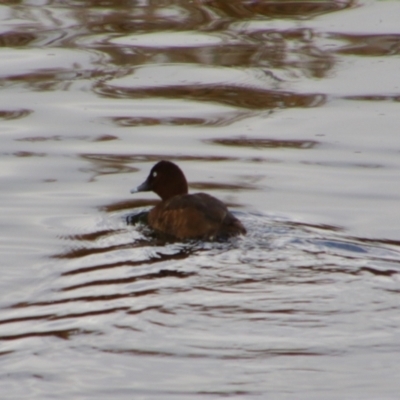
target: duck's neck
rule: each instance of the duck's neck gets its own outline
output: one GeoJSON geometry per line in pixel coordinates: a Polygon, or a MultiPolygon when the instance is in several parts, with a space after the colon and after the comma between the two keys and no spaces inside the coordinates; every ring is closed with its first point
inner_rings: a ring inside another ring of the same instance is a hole
{"type": "Polygon", "coordinates": [[[158,190],[157,191],[156,193],[160,196],[163,201],[167,200],[175,196],[179,195],[183,195],[188,193],[188,186],[186,180],[181,180],[175,179],[174,181],[168,182],[168,185],[164,186],[158,190]]]}

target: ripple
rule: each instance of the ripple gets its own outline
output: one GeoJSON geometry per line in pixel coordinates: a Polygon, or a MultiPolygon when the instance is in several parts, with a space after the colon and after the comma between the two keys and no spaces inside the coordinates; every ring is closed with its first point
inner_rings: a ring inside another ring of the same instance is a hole
{"type": "Polygon", "coordinates": [[[196,47],[202,47],[208,45],[218,45],[222,43],[222,38],[212,34],[207,34],[193,31],[185,32],[180,31],[178,32],[152,32],[154,33],[128,35],[117,38],[110,39],[110,42],[119,45],[146,47],[160,47],[164,49],[171,47],[187,47],[191,48],[196,47]]]}
{"type": "Polygon", "coordinates": [[[254,68],[244,68],[242,69],[206,66],[183,63],[175,64],[165,64],[158,65],[149,65],[133,68],[124,76],[115,78],[107,82],[108,86],[116,88],[135,89],[171,87],[200,85],[204,87],[215,85],[225,85],[244,86],[262,89],[270,89],[275,88],[279,81],[273,74],[254,68]]]}
{"type": "Polygon", "coordinates": [[[259,16],[266,16],[269,18],[309,19],[318,15],[340,11],[354,6],[352,0],[344,1],[339,1],[320,1],[319,2],[307,1],[261,2],[249,2],[238,5],[236,4],[225,4],[220,6],[223,11],[228,15],[237,19],[246,19],[248,18],[255,19],[259,16]]]}
{"type": "Polygon", "coordinates": [[[13,153],[14,156],[19,158],[36,157],[44,157],[48,154],[44,153],[35,152],[23,151],[20,151],[13,153]]]}
{"type": "Polygon", "coordinates": [[[247,112],[235,112],[233,113],[222,113],[218,115],[210,115],[198,117],[182,117],[178,116],[152,117],[110,117],[106,119],[117,125],[123,127],[152,126],[162,125],[167,126],[227,126],[250,116],[247,112]]]}
{"type": "Polygon", "coordinates": [[[33,113],[33,110],[23,109],[19,109],[21,110],[0,110],[0,119],[11,120],[17,119],[24,118],[28,116],[33,113]]]}
{"type": "Polygon", "coordinates": [[[102,85],[97,87],[97,91],[104,96],[109,96],[117,98],[141,98],[160,97],[170,99],[175,99],[179,98],[188,100],[217,103],[230,106],[255,110],[268,110],[278,108],[303,107],[303,108],[320,106],[326,101],[325,96],[318,94],[302,94],[286,92],[259,90],[253,88],[249,88],[224,85],[207,86],[203,85],[199,86],[175,86],[143,89],[117,88],[102,85]]]}
{"type": "Polygon", "coordinates": [[[118,393],[117,398],[154,398],[281,397],[306,399],[315,397],[398,398],[400,250],[397,219],[399,152],[397,128],[399,29],[398,19],[400,3],[345,0],[323,1],[219,1],[211,0],[66,2],[38,1],[7,1],[0,7],[3,103],[0,116],[2,122],[3,236],[0,325],[1,359],[5,368],[0,378],[0,391],[12,398],[50,398],[53,391],[61,399],[106,397],[106,393],[118,393]],[[126,224],[129,214],[147,210],[156,202],[155,195],[124,199],[132,174],[165,157],[186,162],[196,190],[219,191],[248,230],[248,234],[223,243],[162,241],[143,224],[126,224]],[[282,210],[282,214],[252,212],[248,210],[282,210]]]}
{"type": "Polygon", "coordinates": [[[37,37],[34,34],[26,32],[5,32],[1,34],[0,35],[0,47],[17,47],[26,46],[30,44],[31,42],[35,41],[37,37]]]}
{"type": "Polygon", "coordinates": [[[320,142],[309,140],[283,140],[273,139],[259,138],[239,137],[237,138],[233,138],[209,139],[204,141],[207,143],[217,144],[219,145],[228,146],[258,148],[283,148],[306,149],[310,149],[316,147],[320,142]]]}
{"type": "Polygon", "coordinates": [[[305,223],[273,214],[267,215],[235,211],[248,229],[249,234],[223,243],[192,242],[188,243],[168,243],[146,238],[137,227],[125,225],[126,210],[106,214],[106,218],[93,225],[91,231],[63,236],[67,250],[52,257],[61,261],[59,272],[46,282],[47,290],[27,295],[25,300],[2,309],[0,339],[12,348],[21,340],[45,337],[70,341],[82,340],[86,336],[95,338],[90,345],[97,353],[134,355],[148,360],[213,360],[273,360],[344,355],[382,342],[380,335],[371,337],[375,321],[365,316],[379,312],[380,319],[398,312],[398,287],[400,280],[400,246],[398,242],[382,242],[347,236],[344,230],[336,226],[305,223]],[[355,338],[354,327],[363,324],[355,338]],[[371,297],[371,290],[380,294],[371,297]],[[164,338],[169,337],[167,347],[164,338]],[[363,334],[366,328],[368,337],[363,334]]]}
{"type": "Polygon", "coordinates": [[[346,42],[347,44],[340,47],[336,50],[337,53],[342,54],[365,56],[373,56],[396,55],[400,54],[400,47],[399,45],[400,35],[396,34],[381,34],[383,35],[376,34],[372,35],[364,34],[337,34],[332,37],[334,38],[346,42]]]}

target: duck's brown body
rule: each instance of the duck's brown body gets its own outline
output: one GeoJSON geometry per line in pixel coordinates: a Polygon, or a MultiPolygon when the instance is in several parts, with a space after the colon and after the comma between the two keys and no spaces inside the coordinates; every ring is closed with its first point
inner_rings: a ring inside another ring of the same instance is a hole
{"type": "Polygon", "coordinates": [[[245,234],[246,230],[240,221],[230,213],[226,206],[219,200],[205,193],[188,194],[187,181],[178,166],[168,161],[161,161],[154,166],[145,182],[133,191],[155,191],[163,200],[149,212],[148,219],[149,226],[161,233],[181,239],[202,239],[209,240],[222,239],[241,234],[245,234]]]}
{"type": "Polygon", "coordinates": [[[195,193],[175,196],[167,200],[160,203],[149,212],[148,219],[149,224],[153,229],[180,239],[188,239],[199,238],[209,240],[226,238],[240,234],[245,234],[246,231],[241,222],[230,213],[222,202],[215,198],[205,193],[195,193]]]}

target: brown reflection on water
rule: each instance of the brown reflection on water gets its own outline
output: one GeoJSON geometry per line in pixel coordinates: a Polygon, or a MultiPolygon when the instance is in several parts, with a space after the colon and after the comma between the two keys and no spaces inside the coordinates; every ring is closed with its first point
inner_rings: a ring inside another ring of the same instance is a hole
{"type": "Polygon", "coordinates": [[[139,33],[146,32],[174,30],[185,30],[203,23],[210,20],[209,13],[204,12],[197,2],[188,2],[184,0],[175,0],[172,4],[155,1],[145,2],[135,2],[135,7],[132,7],[132,1],[119,1],[101,2],[101,7],[97,0],[82,2],[81,8],[77,3],[75,10],[76,10],[75,17],[91,33],[110,32],[130,33],[135,32],[139,33]],[[107,7],[109,12],[103,12],[107,7]],[[171,11],[168,13],[161,11],[171,11]]]}
{"type": "Polygon", "coordinates": [[[331,167],[338,168],[349,168],[354,169],[352,168],[376,169],[385,168],[385,164],[369,163],[344,162],[336,161],[337,162],[331,161],[301,161],[301,164],[310,165],[315,165],[331,167]]]}
{"type": "Polygon", "coordinates": [[[153,200],[134,199],[130,200],[126,200],[117,202],[102,206],[99,210],[106,212],[111,212],[127,210],[131,210],[137,208],[143,207],[147,207],[151,205],[153,205],[153,206],[157,204],[158,200],[153,200]]]}
{"type": "Polygon", "coordinates": [[[322,0],[318,1],[300,1],[286,0],[264,1],[256,1],[244,2],[240,0],[232,1],[228,2],[215,0],[211,0],[203,2],[220,13],[222,12],[227,15],[233,18],[242,19],[262,17],[275,18],[294,18],[305,19],[317,16],[323,14],[341,10],[356,6],[355,0],[343,1],[326,1],[322,0]]]}
{"type": "Polygon", "coordinates": [[[118,140],[118,137],[113,135],[105,134],[107,135],[100,135],[96,137],[94,137],[93,141],[96,142],[102,142],[107,141],[118,140]]]}
{"type": "MultiPolygon", "coordinates": [[[[175,253],[166,255],[166,254],[157,253],[155,256],[149,257],[145,260],[134,261],[126,260],[109,263],[99,264],[87,267],[81,267],[67,271],[62,273],[62,276],[85,274],[96,271],[105,270],[122,267],[139,267],[144,265],[148,265],[160,263],[167,261],[185,260],[195,251],[191,251],[190,248],[185,248],[175,253]]],[[[179,277],[188,276],[189,273],[182,274],[172,270],[161,270],[156,273],[151,273],[151,277],[160,277],[173,276],[175,273],[180,274],[179,277]]],[[[55,258],[64,258],[71,259],[75,258],[75,254],[67,252],[55,256],[55,258]]],[[[146,277],[149,274],[145,274],[146,277]]]]}
{"type": "MultiPolygon", "coordinates": [[[[208,45],[188,47],[173,47],[163,43],[149,47],[144,46],[122,45],[103,49],[112,57],[115,64],[124,67],[132,65],[157,64],[157,59],[162,56],[167,63],[182,64],[191,64],[226,67],[277,68],[281,69],[294,68],[298,69],[307,75],[318,77],[324,77],[335,66],[335,59],[331,52],[321,50],[318,44],[313,42],[319,37],[312,30],[303,28],[291,30],[281,31],[261,29],[247,33],[240,33],[236,43],[225,43],[221,45],[208,45]]],[[[228,31],[221,31],[212,35],[226,35],[228,31]]],[[[120,69],[119,74],[123,73],[120,69]]]]}
{"type": "Polygon", "coordinates": [[[62,236],[62,239],[72,240],[79,241],[95,241],[101,238],[112,235],[112,234],[116,234],[120,231],[116,230],[103,230],[99,231],[93,232],[88,233],[72,235],[66,235],[62,236]]]}
{"type": "Polygon", "coordinates": [[[380,239],[363,238],[357,237],[351,237],[352,240],[356,240],[361,242],[362,243],[370,244],[375,245],[382,245],[393,246],[399,249],[400,251],[400,240],[380,239]]]}
{"type": "Polygon", "coordinates": [[[218,19],[225,21],[229,19],[268,18],[295,18],[304,19],[327,13],[339,11],[356,6],[356,0],[337,0],[331,1],[321,0],[317,2],[308,0],[298,1],[289,0],[261,1],[250,1],[234,0],[229,2],[218,0],[198,0],[191,2],[183,0],[175,0],[171,3],[149,2],[135,2],[135,8],[132,7],[132,2],[122,0],[102,1],[100,5],[96,0],[88,0],[83,3],[75,2],[76,16],[89,26],[91,31],[103,31],[106,26],[109,31],[123,31],[127,32],[148,30],[187,29],[189,22],[193,26],[200,27],[210,23],[216,23],[218,19]],[[113,13],[96,13],[97,9],[101,10],[112,9],[113,13]],[[161,14],[160,10],[169,11],[161,14]]]}
{"type": "Polygon", "coordinates": [[[18,47],[27,46],[33,42],[37,38],[34,34],[26,32],[5,32],[1,34],[0,35],[0,47],[18,47]]]}
{"type": "MultiPolygon", "coordinates": [[[[123,164],[127,163],[142,162],[156,162],[164,159],[165,155],[161,154],[134,154],[122,155],[120,154],[116,155],[105,153],[106,154],[96,153],[81,154],[81,157],[87,160],[98,162],[110,163],[123,164]]],[[[237,157],[215,156],[202,156],[180,155],[175,155],[168,158],[171,161],[200,161],[204,162],[206,161],[210,162],[233,161],[237,160],[237,157]]],[[[135,168],[134,171],[138,171],[135,168]]]]}
{"type": "MultiPolygon", "coordinates": [[[[71,337],[75,335],[79,335],[87,333],[94,333],[91,331],[83,331],[79,329],[72,329],[70,330],[50,330],[43,332],[29,332],[21,334],[9,335],[1,335],[0,340],[15,340],[28,338],[41,337],[46,337],[50,336],[66,340],[71,339],[71,337]]],[[[22,321],[28,321],[31,319],[27,318],[28,319],[22,319],[22,321]]],[[[39,318],[42,319],[47,319],[45,318],[39,318]]]]}
{"type": "Polygon", "coordinates": [[[22,158],[29,157],[45,157],[46,155],[46,153],[33,152],[23,151],[19,151],[12,154],[16,157],[22,158]]]}
{"type": "Polygon", "coordinates": [[[106,134],[104,135],[93,136],[85,135],[71,135],[63,136],[59,135],[39,136],[35,136],[19,138],[15,139],[15,141],[24,142],[41,142],[54,141],[79,140],[87,142],[101,142],[106,141],[117,140],[119,137],[112,135],[106,134]]]}
{"type": "Polygon", "coordinates": [[[296,1],[290,0],[266,1],[253,1],[245,2],[238,0],[228,2],[219,0],[200,0],[189,2],[182,0],[176,0],[172,3],[144,2],[133,7],[131,1],[123,1],[101,2],[101,7],[97,1],[85,1],[84,5],[75,4],[76,11],[75,18],[92,33],[107,32],[119,32],[124,33],[139,32],[156,32],[172,30],[181,30],[194,29],[212,31],[224,29],[230,21],[249,19],[280,19],[284,18],[293,19],[308,19],[323,14],[335,12],[356,6],[356,1],[352,0],[342,1],[296,1]],[[103,10],[108,8],[108,12],[101,13],[96,10],[103,10]]]}
{"type": "MultiPolygon", "coordinates": [[[[157,279],[169,277],[180,278],[185,278],[189,276],[193,275],[193,273],[184,272],[180,271],[166,270],[162,270],[154,273],[148,273],[143,275],[117,279],[112,279],[96,280],[87,282],[80,284],[63,287],[61,291],[65,292],[94,286],[98,287],[106,285],[124,285],[129,284],[140,281],[157,279]]],[[[166,259],[170,260],[170,256],[166,259]]],[[[157,258],[158,262],[161,261],[157,258]]],[[[142,263],[138,265],[142,265],[142,263]]]]}
{"type": "MultiPolygon", "coordinates": [[[[255,163],[268,161],[256,155],[309,155],[307,162],[297,161],[298,167],[322,176],[304,179],[303,192],[322,183],[324,171],[318,165],[349,168],[348,186],[356,168],[372,168],[385,172],[381,144],[359,161],[345,163],[365,135],[355,135],[339,155],[333,139],[320,142],[301,135],[291,139],[267,129],[259,117],[273,116],[274,109],[321,107],[330,99],[317,89],[330,91],[350,55],[360,62],[363,56],[399,55],[399,36],[329,34],[344,9],[369,4],[355,1],[171,0],[9,1],[11,18],[4,21],[0,44],[16,63],[1,80],[15,103],[9,106],[6,92],[0,118],[7,126],[5,150],[13,163],[4,166],[11,179],[26,181],[25,166],[40,177],[44,168],[54,168],[59,185],[32,185],[19,194],[19,184],[10,184],[10,214],[6,231],[15,254],[32,251],[32,261],[16,258],[18,268],[10,270],[0,322],[0,338],[16,355],[3,360],[9,370],[3,377],[11,399],[19,397],[12,390],[28,388],[35,399],[57,387],[59,398],[74,398],[67,392],[72,380],[79,385],[83,396],[94,397],[101,392],[136,393],[150,397],[250,397],[268,393],[305,393],[346,393],[362,386],[363,362],[369,358],[387,370],[376,369],[378,378],[395,372],[396,360],[391,365],[385,357],[397,350],[399,242],[346,237],[346,228],[293,222],[293,218],[320,219],[311,207],[324,197],[316,195],[303,215],[296,186],[288,197],[296,209],[278,217],[271,216],[279,207],[279,196],[271,205],[264,203],[266,166],[255,163]],[[148,172],[147,165],[166,157],[171,150],[181,155],[168,158],[211,171],[223,160],[228,182],[198,180],[190,184],[190,189],[238,194],[271,212],[268,217],[241,212],[249,234],[231,246],[194,248],[180,243],[166,243],[146,235],[136,226],[124,225],[128,212],[158,203],[157,197],[131,198],[128,188],[99,208],[96,191],[125,180],[141,184],[137,171],[148,172]],[[188,82],[167,81],[167,88],[154,78],[148,88],[139,79],[152,77],[154,63],[163,74],[162,64],[179,64],[186,74],[194,64],[212,66],[188,82]],[[189,110],[166,100],[192,100],[189,110]],[[311,23],[304,21],[326,13],[338,14],[331,20],[326,17],[311,23]],[[208,129],[229,125],[244,118],[249,119],[229,129],[208,129]],[[189,129],[150,129],[157,125],[185,127],[189,129]],[[130,106],[132,98],[164,99],[160,101],[141,101],[130,106]],[[86,177],[100,182],[81,189],[86,177]],[[162,39],[164,34],[176,33],[176,42],[162,39]],[[80,126],[66,134],[72,118],[80,126]],[[129,355],[107,360],[106,353],[129,355]],[[206,79],[214,74],[219,80],[211,85],[206,79]],[[18,56],[28,48],[29,52],[20,64],[18,56]],[[17,216],[14,243],[12,213],[17,216]],[[169,391],[172,376],[179,385],[169,391]],[[193,377],[194,359],[200,359],[193,377]],[[138,65],[145,72],[135,75],[138,65]],[[121,89],[112,85],[127,82],[121,89]]],[[[343,100],[317,112],[305,111],[320,124],[338,123],[336,111],[345,107],[343,100]]],[[[399,102],[399,96],[374,93],[354,97],[350,84],[347,99],[399,102]]],[[[326,206],[327,221],[335,224],[342,216],[340,209],[358,204],[336,200],[334,214],[326,206]]],[[[352,217],[365,218],[369,208],[362,203],[352,217]]],[[[392,179],[396,165],[388,161],[386,178],[392,179]]],[[[384,388],[388,381],[376,379],[370,387],[384,388]]],[[[277,178],[287,172],[276,166],[277,178]]],[[[354,117],[350,106],[344,116],[354,117]]]]}
{"type": "MultiPolygon", "coordinates": [[[[307,28],[274,29],[264,26],[247,30],[245,26],[238,28],[233,27],[235,23],[247,20],[256,22],[274,18],[307,19],[325,13],[337,12],[355,6],[355,1],[293,1],[251,2],[199,1],[191,2],[177,0],[170,4],[161,4],[157,2],[146,2],[132,6],[132,2],[102,2],[100,7],[97,2],[86,1],[81,4],[76,1],[67,16],[73,21],[60,33],[56,22],[59,17],[50,13],[48,17],[54,25],[52,33],[49,27],[43,35],[52,36],[52,45],[72,49],[93,50],[90,65],[83,65],[80,60],[71,65],[49,68],[7,76],[8,84],[23,84],[40,91],[69,90],[73,82],[91,79],[94,83],[93,90],[100,95],[115,98],[125,97],[136,98],[150,97],[179,98],[220,103],[255,110],[292,107],[308,107],[322,105],[325,100],[322,95],[259,90],[251,87],[238,87],[222,84],[208,85],[159,87],[133,90],[128,88],[118,89],[111,88],[103,82],[131,73],[131,67],[141,65],[162,63],[187,64],[270,69],[296,69],[308,76],[323,77],[333,68],[335,61],[333,53],[322,49],[318,41],[318,34],[307,28]],[[113,44],[113,39],[131,35],[160,34],[164,32],[180,32],[182,39],[194,32],[205,38],[215,39],[218,43],[211,45],[206,40],[198,45],[176,45],[173,41],[169,44],[164,42],[138,45],[128,40],[113,44]],[[81,28],[77,33],[76,26],[81,28]]],[[[40,43],[33,34],[15,30],[6,32],[1,36],[5,47],[35,47],[35,43],[40,43]]],[[[180,118],[165,120],[139,117],[131,120],[113,120],[118,124],[131,126],[152,125],[159,123],[177,125],[186,124],[190,125],[203,124],[200,120],[180,118]]],[[[16,10],[15,18],[20,18],[16,10]]]]}
{"type": "Polygon", "coordinates": [[[0,119],[8,120],[19,119],[26,117],[33,113],[33,110],[23,109],[19,109],[21,110],[11,110],[13,111],[5,110],[0,110],[0,119]]]}
{"type": "Polygon", "coordinates": [[[127,117],[115,117],[105,118],[114,124],[120,127],[154,126],[160,125],[169,126],[208,126],[221,127],[226,126],[243,119],[249,117],[249,112],[243,111],[245,112],[235,111],[237,112],[224,114],[193,118],[175,116],[177,117],[127,117]]]}
{"type": "Polygon", "coordinates": [[[285,225],[296,228],[310,228],[318,231],[323,230],[321,231],[334,232],[341,232],[345,230],[341,227],[335,225],[323,224],[314,224],[302,222],[301,223],[294,221],[285,221],[285,225]]]}
{"type": "Polygon", "coordinates": [[[400,95],[396,94],[396,95],[375,95],[370,94],[372,95],[355,95],[343,96],[342,98],[349,100],[362,101],[374,101],[372,102],[381,101],[400,102],[400,95]]]}
{"type": "MultiPolygon", "coordinates": [[[[60,69],[55,68],[51,69],[47,69],[44,71],[39,71],[32,73],[26,73],[7,76],[7,83],[20,84],[33,90],[42,91],[60,91],[69,89],[73,81],[84,78],[85,73],[69,69],[60,69]]],[[[0,83],[3,83],[0,79],[0,83]]]]}
{"type": "MultiPolygon", "coordinates": [[[[72,259],[85,257],[90,255],[99,254],[110,252],[116,250],[134,247],[130,244],[125,244],[123,245],[107,246],[92,248],[88,246],[80,247],[74,247],[70,249],[64,253],[57,255],[53,256],[53,258],[64,259],[72,259]]],[[[96,236],[96,232],[93,232],[93,236],[96,236]]],[[[67,237],[70,239],[72,236],[67,237]]],[[[112,232],[115,233],[117,232],[112,232]]]]}
{"type": "Polygon", "coordinates": [[[215,85],[175,86],[140,89],[124,88],[120,87],[116,88],[101,84],[97,86],[96,90],[102,95],[113,98],[135,98],[158,97],[170,99],[180,99],[218,103],[231,106],[256,110],[279,108],[302,107],[314,107],[321,106],[325,101],[325,96],[320,94],[302,94],[291,92],[283,92],[246,87],[222,85],[215,85]]]}
{"type": "Polygon", "coordinates": [[[204,120],[200,118],[171,117],[169,118],[143,117],[142,117],[115,117],[109,119],[117,125],[122,127],[139,126],[144,126],[167,125],[200,125],[204,123],[204,120]]]}
{"type": "MultiPolygon", "coordinates": [[[[135,35],[139,38],[143,35],[163,32],[181,32],[182,39],[191,32],[199,32],[205,37],[219,39],[219,43],[211,45],[206,41],[200,45],[176,45],[173,40],[169,43],[164,41],[157,43],[157,39],[150,45],[135,45],[135,41],[117,44],[111,43],[105,36],[100,42],[92,45],[110,56],[113,64],[124,68],[128,65],[158,64],[161,57],[164,63],[205,65],[235,67],[278,68],[295,68],[310,76],[323,77],[334,67],[335,60],[331,52],[322,50],[318,41],[319,34],[308,28],[274,29],[265,26],[247,31],[244,27],[237,30],[231,25],[244,20],[259,21],[269,18],[308,19],[323,13],[335,12],[354,6],[355,2],[329,1],[313,2],[309,1],[245,2],[228,2],[221,1],[188,3],[183,1],[174,3],[174,10],[159,19],[159,11],[164,8],[156,4],[147,4],[138,12],[114,10],[97,18],[78,16],[82,20],[81,24],[93,33],[109,32],[135,35]]],[[[123,69],[119,69],[118,74],[124,73],[123,69]]],[[[88,12],[96,15],[96,11],[92,10],[88,12]]]]}
{"type": "Polygon", "coordinates": [[[375,56],[396,55],[400,54],[400,35],[395,34],[375,35],[365,35],[343,34],[332,35],[333,38],[346,42],[347,44],[339,48],[335,53],[359,56],[375,56]]]}
{"type": "Polygon", "coordinates": [[[249,38],[256,43],[257,49],[257,57],[254,58],[255,66],[271,67],[284,70],[291,69],[297,70],[301,73],[316,78],[324,78],[334,67],[336,62],[335,57],[331,52],[320,48],[318,41],[320,36],[308,28],[302,28],[298,29],[290,29],[283,31],[259,29],[249,33],[249,38]],[[266,46],[259,46],[264,42],[266,46]]]}
{"type": "Polygon", "coordinates": [[[246,147],[257,148],[281,148],[304,149],[309,149],[313,148],[317,146],[319,142],[311,140],[281,140],[275,139],[259,138],[240,137],[236,138],[220,138],[208,140],[205,140],[206,143],[209,142],[213,144],[228,146],[246,147]]]}

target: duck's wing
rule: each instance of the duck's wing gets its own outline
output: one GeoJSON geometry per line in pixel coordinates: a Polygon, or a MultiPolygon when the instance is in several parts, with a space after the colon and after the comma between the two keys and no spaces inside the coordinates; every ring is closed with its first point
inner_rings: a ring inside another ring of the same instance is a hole
{"type": "Polygon", "coordinates": [[[240,233],[245,233],[245,229],[237,219],[231,214],[223,203],[217,199],[205,193],[197,193],[190,195],[184,195],[176,196],[166,201],[161,203],[152,210],[149,215],[149,222],[152,227],[159,231],[182,239],[191,238],[209,238],[218,237],[222,230],[224,235],[229,236],[240,233]]]}
{"type": "Polygon", "coordinates": [[[222,222],[228,212],[229,212],[226,207],[224,203],[212,196],[205,193],[197,193],[180,196],[176,196],[168,200],[165,205],[165,210],[192,210],[202,215],[203,218],[208,219],[212,221],[218,222],[222,222]]]}
{"type": "Polygon", "coordinates": [[[219,225],[218,231],[216,232],[216,236],[220,238],[225,238],[236,235],[241,234],[246,234],[247,232],[242,224],[227,208],[225,204],[216,198],[205,193],[199,193],[192,195],[197,197],[202,204],[203,205],[207,205],[207,217],[218,223],[219,225]]]}

